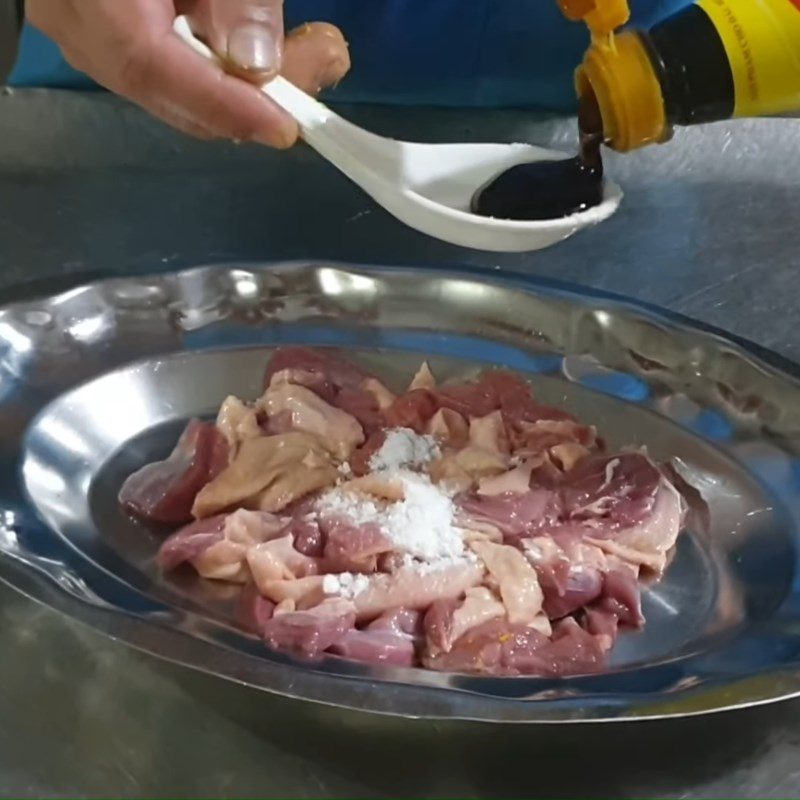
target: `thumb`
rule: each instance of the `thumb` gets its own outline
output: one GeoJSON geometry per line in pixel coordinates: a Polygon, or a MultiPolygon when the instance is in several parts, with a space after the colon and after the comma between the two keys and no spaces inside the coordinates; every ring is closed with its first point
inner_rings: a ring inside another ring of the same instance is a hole
{"type": "Polygon", "coordinates": [[[283,25],[283,0],[198,0],[192,14],[193,26],[199,34],[203,35],[217,53],[224,57],[248,77],[259,79],[279,73],[282,65],[284,32],[283,25]]]}

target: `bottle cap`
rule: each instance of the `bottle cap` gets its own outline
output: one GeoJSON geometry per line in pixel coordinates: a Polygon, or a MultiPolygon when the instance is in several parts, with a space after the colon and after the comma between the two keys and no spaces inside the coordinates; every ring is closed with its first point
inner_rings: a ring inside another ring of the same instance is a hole
{"type": "Polygon", "coordinates": [[[564,15],[572,21],[584,21],[595,39],[605,39],[618,28],[626,24],[630,17],[630,11],[627,0],[557,0],[564,15]]]}
{"type": "Polygon", "coordinates": [[[673,134],[667,118],[663,95],[656,72],[640,35],[634,31],[626,31],[615,36],[613,48],[592,44],[576,72],[576,86],[579,98],[591,93],[595,96],[602,119],[604,139],[611,148],[623,152],[633,150],[652,143],[667,141],[673,134]]]}

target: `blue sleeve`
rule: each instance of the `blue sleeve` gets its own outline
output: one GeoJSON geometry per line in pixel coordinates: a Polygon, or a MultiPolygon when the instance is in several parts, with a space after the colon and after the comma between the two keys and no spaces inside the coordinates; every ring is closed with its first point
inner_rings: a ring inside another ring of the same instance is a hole
{"type": "MultiPolygon", "coordinates": [[[[327,20],[340,26],[349,40],[354,70],[328,98],[342,101],[465,107],[534,107],[558,110],[574,109],[573,72],[588,42],[584,27],[565,20],[552,0],[357,0],[290,0],[286,3],[287,25],[291,27],[309,20],[327,20]]],[[[92,82],[66,65],[56,47],[43,36],[26,26],[23,34],[19,59],[10,81],[11,85],[86,88],[92,82]]],[[[647,25],[692,0],[633,0],[634,22],[647,25]]]]}

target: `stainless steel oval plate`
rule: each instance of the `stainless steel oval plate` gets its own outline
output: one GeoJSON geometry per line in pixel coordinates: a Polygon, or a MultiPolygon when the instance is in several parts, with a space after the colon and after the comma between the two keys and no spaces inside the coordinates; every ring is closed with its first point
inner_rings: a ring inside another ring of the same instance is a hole
{"type": "Polygon", "coordinates": [[[396,716],[519,722],[597,721],[687,715],[771,701],[800,693],[800,572],[798,562],[800,503],[800,385],[794,365],[681,319],[616,298],[524,278],[480,272],[289,264],[266,266],[209,267],[166,276],[109,281],[0,310],[0,475],[0,576],[20,590],[82,622],[159,657],[282,695],[396,716]],[[489,678],[360,665],[332,658],[310,665],[270,651],[237,625],[236,591],[188,578],[164,578],[153,566],[158,537],[122,516],[115,499],[122,479],[143,463],[166,454],[188,416],[213,414],[227,393],[256,397],[270,348],[285,342],[337,346],[387,376],[408,375],[424,354],[443,376],[465,375],[487,365],[502,365],[529,374],[538,397],[564,406],[595,425],[614,445],[645,444],[658,458],[672,458],[703,498],[664,581],[645,593],[646,631],[621,637],[609,673],[569,679],[489,678]]]}

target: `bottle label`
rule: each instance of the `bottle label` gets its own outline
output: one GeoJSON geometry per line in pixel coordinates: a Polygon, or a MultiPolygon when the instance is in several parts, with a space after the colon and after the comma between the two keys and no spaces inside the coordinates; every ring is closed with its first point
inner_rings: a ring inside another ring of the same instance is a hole
{"type": "Polygon", "coordinates": [[[731,64],[736,92],[735,105],[735,117],[777,115],[800,109],[800,0],[697,0],[697,4],[707,13],[719,33],[731,64]]]}

